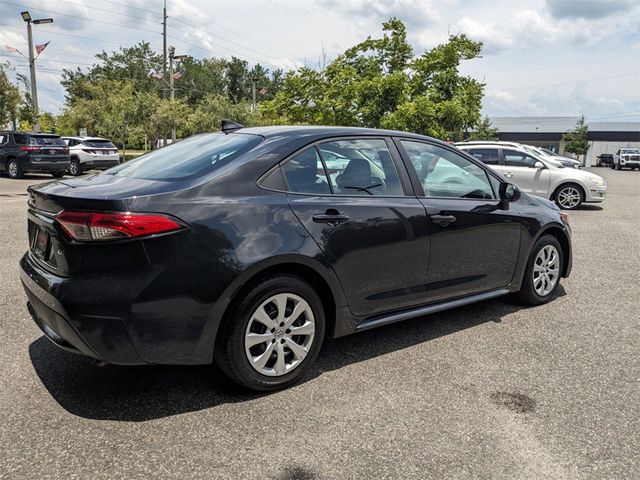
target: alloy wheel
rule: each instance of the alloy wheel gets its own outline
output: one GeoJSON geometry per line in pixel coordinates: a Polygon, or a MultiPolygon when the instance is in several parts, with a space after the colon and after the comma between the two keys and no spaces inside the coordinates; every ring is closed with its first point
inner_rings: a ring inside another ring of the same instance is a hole
{"type": "Polygon", "coordinates": [[[273,377],[285,375],[299,366],[307,355],[314,340],[315,332],[315,321],[313,312],[308,302],[299,296],[292,293],[280,293],[272,296],[261,304],[252,314],[246,329],[244,342],[246,356],[252,368],[261,374],[273,377]]]}
{"type": "Polygon", "coordinates": [[[16,162],[15,161],[11,161],[8,166],[8,172],[10,177],[17,177],[18,175],[18,166],[16,162]]]}
{"type": "Polygon", "coordinates": [[[79,175],[79,166],[78,162],[74,160],[73,162],[72,160],[69,166],[69,171],[71,174],[71,175],[75,176],[79,175]]]}
{"type": "Polygon", "coordinates": [[[550,294],[558,282],[560,270],[559,265],[559,253],[555,246],[551,245],[547,245],[538,252],[535,261],[533,271],[533,285],[536,292],[539,296],[544,297],[550,294]]]}
{"type": "Polygon", "coordinates": [[[569,186],[564,188],[559,191],[557,195],[558,203],[564,208],[570,209],[575,207],[580,204],[581,198],[581,194],[577,188],[569,186]]]}

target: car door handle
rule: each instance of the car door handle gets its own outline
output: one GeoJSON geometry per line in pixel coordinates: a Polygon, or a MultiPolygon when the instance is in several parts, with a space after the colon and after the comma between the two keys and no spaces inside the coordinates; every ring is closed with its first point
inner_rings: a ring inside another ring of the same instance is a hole
{"type": "Polygon", "coordinates": [[[432,221],[433,222],[442,226],[447,226],[452,223],[456,221],[457,219],[455,216],[451,215],[431,215],[430,217],[432,221]]]}
{"type": "Polygon", "coordinates": [[[323,214],[316,214],[312,217],[314,222],[319,223],[326,223],[332,226],[334,226],[347,221],[351,218],[349,216],[338,213],[336,210],[331,209],[323,214]]]}

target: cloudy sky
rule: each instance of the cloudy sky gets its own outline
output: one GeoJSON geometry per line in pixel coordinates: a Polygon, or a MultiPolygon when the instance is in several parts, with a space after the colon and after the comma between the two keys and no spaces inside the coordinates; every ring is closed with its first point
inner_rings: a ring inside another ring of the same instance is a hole
{"type": "MultiPolygon", "coordinates": [[[[483,112],[491,116],[584,115],[595,121],[627,121],[640,119],[640,3],[636,0],[302,0],[167,0],[169,43],[175,45],[177,54],[187,53],[197,57],[236,55],[252,63],[260,62],[269,68],[294,68],[305,64],[317,68],[324,49],[328,61],[347,48],[367,37],[380,35],[382,21],[395,16],[405,21],[414,53],[418,54],[446,40],[449,33],[464,32],[472,38],[484,42],[483,58],[465,62],[462,71],[486,83],[483,112]]],[[[54,24],[34,26],[35,43],[52,42],[37,62],[40,105],[42,110],[57,112],[64,103],[64,92],[58,81],[63,68],[92,64],[94,54],[102,50],[112,50],[146,40],[158,51],[162,48],[161,25],[162,0],[30,0],[25,2],[0,0],[0,62],[10,61],[16,72],[28,72],[24,58],[3,48],[8,44],[26,53],[26,29],[19,12],[27,8],[34,18],[54,17],[54,24]]]]}

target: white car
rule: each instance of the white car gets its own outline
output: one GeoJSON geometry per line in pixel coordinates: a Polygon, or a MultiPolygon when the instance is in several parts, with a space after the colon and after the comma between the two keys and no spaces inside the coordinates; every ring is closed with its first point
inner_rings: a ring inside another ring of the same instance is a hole
{"type": "Polygon", "coordinates": [[[102,170],[110,168],[120,163],[117,147],[111,141],[107,139],[96,137],[61,137],[69,147],[70,158],[69,174],[76,176],[81,175],[83,171],[97,169],[102,170]]]}
{"type": "Polygon", "coordinates": [[[468,153],[489,166],[520,187],[524,192],[552,200],[562,209],[576,209],[584,202],[602,202],[606,196],[607,185],[603,178],[597,175],[586,171],[573,168],[566,168],[544,157],[535,154],[523,146],[511,143],[507,144],[499,142],[475,142],[455,144],[458,148],[468,153]]]}
{"type": "Polygon", "coordinates": [[[538,147],[527,145],[523,145],[525,148],[530,149],[542,156],[544,158],[553,160],[559,162],[564,166],[574,168],[580,168],[582,164],[579,160],[574,159],[558,155],[550,150],[538,147]]]}

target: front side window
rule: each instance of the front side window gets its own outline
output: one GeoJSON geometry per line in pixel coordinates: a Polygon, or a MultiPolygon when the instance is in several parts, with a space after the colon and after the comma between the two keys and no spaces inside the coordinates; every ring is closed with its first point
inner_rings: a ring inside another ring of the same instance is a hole
{"type": "Polygon", "coordinates": [[[426,197],[439,198],[437,197],[479,199],[491,199],[495,197],[488,175],[483,169],[464,157],[450,150],[434,145],[406,140],[400,140],[413,166],[422,185],[426,197]]]}
{"type": "Polygon", "coordinates": [[[505,165],[515,167],[528,167],[532,168],[538,160],[535,158],[523,152],[518,151],[514,150],[510,150],[504,149],[503,153],[505,160],[505,165]]]}
{"type": "Polygon", "coordinates": [[[469,154],[483,163],[489,165],[495,165],[499,163],[498,149],[483,148],[481,149],[471,149],[467,150],[469,154]]]}
{"type": "Polygon", "coordinates": [[[288,160],[282,167],[282,171],[285,177],[288,191],[297,193],[316,194],[332,194],[322,162],[316,147],[312,147],[288,160]]]}
{"type": "Polygon", "coordinates": [[[106,173],[119,176],[155,180],[182,180],[198,177],[209,173],[229,163],[253,149],[263,141],[263,137],[249,134],[234,134],[210,133],[197,135],[149,153],[110,169],[106,173]]]}
{"type": "Polygon", "coordinates": [[[14,134],[14,140],[17,145],[27,145],[28,140],[28,136],[25,134],[14,134]]]}
{"type": "Polygon", "coordinates": [[[329,179],[334,193],[344,195],[355,195],[400,196],[404,195],[399,175],[385,140],[381,139],[349,139],[324,143],[319,146],[320,152],[325,163],[329,179]]]}

